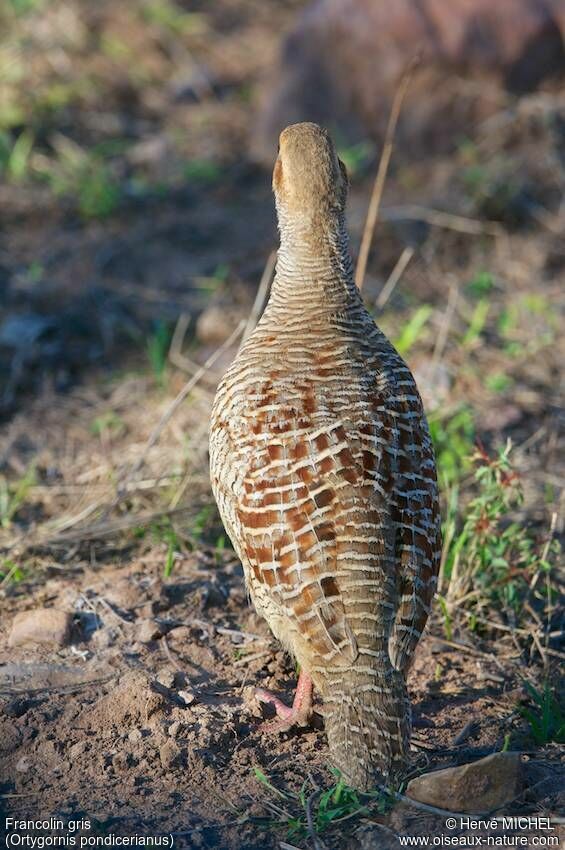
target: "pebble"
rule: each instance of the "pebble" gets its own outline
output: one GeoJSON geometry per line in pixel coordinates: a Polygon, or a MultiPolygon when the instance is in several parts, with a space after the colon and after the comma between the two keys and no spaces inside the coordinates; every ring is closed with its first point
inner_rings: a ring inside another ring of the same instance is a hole
{"type": "Polygon", "coordinates": [[[30,769],[32,765],[32,759],[28,756],[22,756],[16,763],[15,770],[19,772],[26,772],[30,769]]]}
{"type": "Polygon", "coordinates": [[[163,633],[158,624],[152,619],[144,619],[139,624],[136,631],[136,637],[139,642],[143,644],[149,643],[162,637],[163,633]]]}
{"type": "Polygon", "coordinates": [[[167,667],[159,669],[156,675],[156,680],[162,685],[167,688],[171,689],[174,687],[175,677],[175,671],[167,667]]]}
{"type": "Polygon", "coordinates": [[[178,746],[172,741],[168,740],[159,748],[159,756],[163,768],[168,769],[174,765],[177,764],[180,758],[181,752],[178,746]]]}
{"type": "Polygon", "coordinates": [[[185,690],[178,691],[178,696],[182,699],[184,703],[188,706],[194,703],[196,699],[196,695],[191,691],[185,690]]]}
{"type": "Polygon", "coordinates": [[[83,753],[86,747],[85,742],[78,742],[69,747],[68,754],[72,761],[80,757],[83,753]]]}
{"type": "Polygon", "coordinates": [[[12,647],[23,646],[29,644],[45,644],[59,648],[68,644],[71,635],[72,615],[67,612],[52,608],[41,608],[18,613],[14,618],[8,640],[8,645],[12,647]]]}
{"type": "Polygon", "coordinates": [[[202,311],[196,323],[196,336],[201,343],[218,345],[225,341],[236,326],[239,316],[238,312],[215,304],[202,311]]]}

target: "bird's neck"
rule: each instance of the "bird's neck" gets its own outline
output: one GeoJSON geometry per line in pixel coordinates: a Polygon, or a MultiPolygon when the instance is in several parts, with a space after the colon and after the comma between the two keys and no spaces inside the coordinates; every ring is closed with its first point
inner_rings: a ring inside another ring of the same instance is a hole
{"type": "Polygon", "coordinates": [[[286,310],[300,310],[307,316],[317,311],[339,312],[360,299],[353,278],[352,265],[348,247],[348,239],[343,216],[314,222],[293,218],[287,221],[279,213],[280,247],[278,252],[275,278],[272,286],[270,302],[273,308],[282,307],[286,310]]]}

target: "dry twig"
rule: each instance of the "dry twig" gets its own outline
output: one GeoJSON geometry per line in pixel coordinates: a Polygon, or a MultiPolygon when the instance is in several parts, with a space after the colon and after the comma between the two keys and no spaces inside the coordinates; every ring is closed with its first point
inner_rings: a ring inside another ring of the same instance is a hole
{"type": "Polygon", "coordinates": [[[411,61],[400,81],[394,96],[388,123],[382,152],[369,205],[355,272],[355,282],[360,290],[363,285],[367,264],[385,182],[392,153],[395,133],[404,98],[406,94],[414,71],[419,61],[419,56],[411,61]]]}
{"type": "Polygon", "coordinates": [[[382,209],[381,216],[384,221],[390,222],[410,220],[421,221],[442,228],[473,235],[479,235],[486,234],[494,237],[503,235],[504,231],[501,225],[492,221],[482,221],[455,214],[420,206],[415,204],[399,205],[382,209]]]}
{"type": "Polygon", "coordinates": [[[242,338],[240,345],[240,350],[243,345],[250,334],[254,329],[259,319],[266,300],[268,290],[271,284],[275,267],[277,255],[277,251],[273,250],[269,255],[264,268],[256,295],[242,338]]]}
{"type": "Polygon", "coordinates": [[[412,246],[406,246],[400,255],[392,271],[376,299],[375,305],[378,310],[382,309],[388,301],[414,254],[415,250],[412,246]]]}

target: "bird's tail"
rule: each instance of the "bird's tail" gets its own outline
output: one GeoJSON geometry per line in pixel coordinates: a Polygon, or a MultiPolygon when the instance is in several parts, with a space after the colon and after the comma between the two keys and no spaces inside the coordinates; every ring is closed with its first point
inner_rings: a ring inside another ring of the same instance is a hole
{"type": "Polygon", "coordinates": [[[332,765],[339,769],[346,783],[361,791],[369,791],[377,785],[392,783],[405,765],[409,747],[411,725],[410,704],[403,674],[391,666],[387,671],[368,670],[334,670],[324,689],[324,715],[332,765]]]}

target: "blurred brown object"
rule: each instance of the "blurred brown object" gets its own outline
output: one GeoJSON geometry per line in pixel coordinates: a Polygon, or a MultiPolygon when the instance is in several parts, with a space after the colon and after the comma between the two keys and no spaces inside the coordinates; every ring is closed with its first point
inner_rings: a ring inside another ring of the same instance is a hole
{"type": "Polygon", "coordinates": [[[395,0],[389,4],[378,0],[317,0],[306,8],[283,43],[281,60],[266,88],[254,143],[254,153],[259,159],[271,162],[279,131],[290,123],[309,120],[339,129],[347,140],[369,136],[379,141],[383,138],[392,97],[402,71],[415,55],[421,55],[421,64],[405,104],[397,138],[400,145],[435,150],[451,149],[455,138],[500,107],[500,91],[520,94],[533,91],[546,79],[565,75],[565,0],[395,0]]]}

